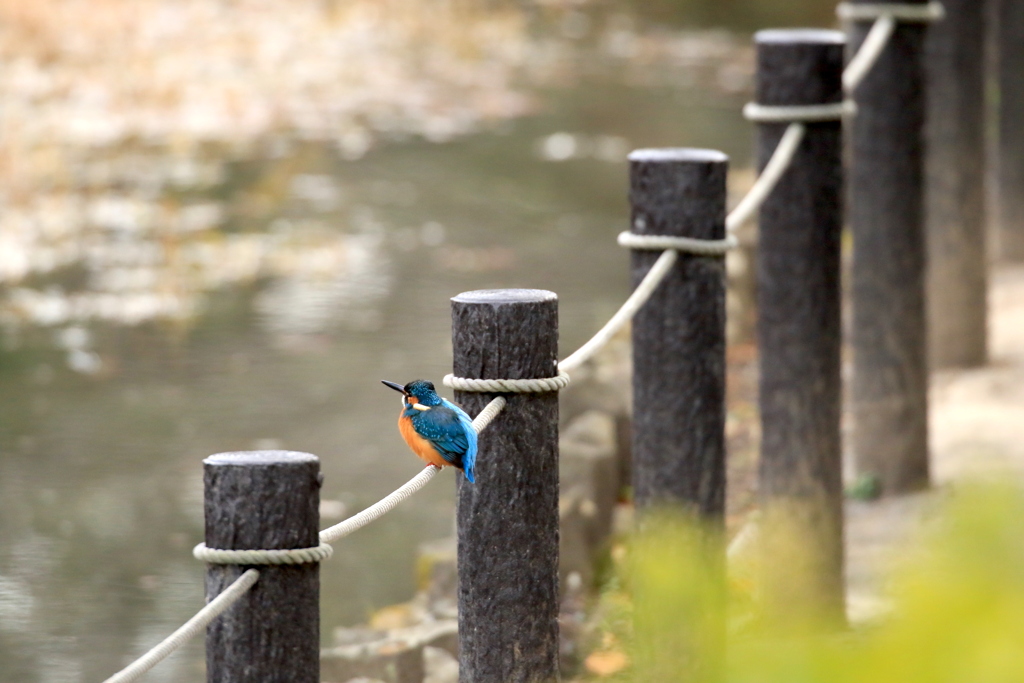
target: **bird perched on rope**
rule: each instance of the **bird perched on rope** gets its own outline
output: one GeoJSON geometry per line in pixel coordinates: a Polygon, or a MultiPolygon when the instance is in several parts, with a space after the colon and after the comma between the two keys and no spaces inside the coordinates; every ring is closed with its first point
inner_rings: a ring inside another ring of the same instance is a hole
{"type": "Polygon", "coordinates": [[[461,408],[439,396],[431,382],[424,380],[416,380],[405,385],[383,380],[383,384],[403,394],[402,402],[403,408],[399,416],[398,424],[401,435],[415,454],[425,462],[438,467],[453,466],[463,470],[468,481],[474,482],[474,469],[477,450],[477,433],[472,424],[472,420],[461,408]]]}

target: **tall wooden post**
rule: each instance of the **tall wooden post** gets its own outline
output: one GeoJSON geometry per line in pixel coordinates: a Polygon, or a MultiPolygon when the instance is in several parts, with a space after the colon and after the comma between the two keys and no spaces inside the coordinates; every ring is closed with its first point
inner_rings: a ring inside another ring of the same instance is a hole
{"type": "MultiPolygon", "coordinates": [[[[474,484],[459,476],[457,515],[458,557],[458,592],[461,683],[530,683],[558,680],[558,550],[559,546],[558,395],[553,393],[506,394],[507,406],[480,436],[474,484]]],[[[452,299],[454,374],[459,377],[485,379],[532,379],[556,376],[558,327],[556,294],[547,291],[514,289],[466,292],[452,299]]],[[[474,416],[497,394],[459,392],[455,399],[474,416]]]]}
{"type": "Polygon", "coordinates": [[[997,0],[996,20],[991,28],[998,54],[998,135],[996,169],[998,252],[1001,259],[1024,263],[1024,85],[1024,0],[997,0]]]}
{"type": "MultiPolygon", "coordinates": [[[[295,565],[259,565],[259,581],[239,602],[209,625],[206,638],[207,680],[211,683],[263,683],[275,681],[294,683],[319,683],[319,564],[311,563],[295,565]]],[[[318,547],[320,470],[318,458],[312,454],[284,451],[218,453],[204,460],[206,547],[218,549],[290,549],[318,547]]],[[[206,586],[207,600],[216,596],[250,566],[210,564],[207,569],[206,586]]]]}
{"type": "MultiPolygon", "coordinates": [[[[725,257],[681,253],[675,266],[633,320],[634,400],[633,446],[635,499],[638,505],[683,504],[715,526],[724,518],[725,486],[724,431],[725,409],[725,257]]],[[[640,235],[662,235],[714,240],[724,239],[727,157],[718,151],[694,149],[635,150],[629,157],[633,233],[640,235]]],[[[635,288],[660,255],[658,251],[632,250],[632,280],[635,288]]]]}
{"type": "MultiPolygon", "coordinates": [[[[766,533],[782,531],[781,544],[798,537],[801,548],[788,556],[783,568],[766,576],[765,603],[775,615],[802,616],[837,624],[845,619],[843,564],[843,514],[840,426],[841,410],[841,313],[840,258],[843,182],[841,121],[806,123],[806,135],[790,166],[761,209],[757,273],[761,424],[762,428],[759,489],[766,533]]],[[[757,33],[756,103],[769,106],[817,105],[842,102],[843,33],[818,30],[770,30],[757,33]]],[[[757,148],[760,169],[766,165],[788,125],[783,123],[759,124],[757,148]]],[[[765,545],[777,551],[778,545],[768,541],[765,545]]]]}
{"type": "MultiPolygon", "coordinates": [[[[929,334],[929,357],[934,368],[983,366],[987,359],[987,273],[985,202],[985,136],[984,19],[987,3],[981,0],[943,0],[947,18],[929,26],[926,47],[927,95],[926,140],[927,172],[926,215],[928,254],[927,294],[929,334]]],[[[1024,75],[1018,74],[1017,90],[1024,75]]]]}
{"type": "MultiPolygon", "coordinates": [[[[633,475],[635,500],[645,519],[656,525],[660,514],[682,512],[701,524],[696,545],[681,529],[657,543],[677,555],[679,580],[693,585],[675,586],[671,615],[660,604],[656,574],[636,576],[635,631],[646,642],[637,649],[637,676],[663,681],[668,674],[680,680],[710,683],[721,679],[725,635],[723,590],[724,554],[721,535],[725,504],[724,409],[725,388],[725,257],[680,252],[674,265],[634,319],[632,328],[634,372],[633,475]]],[[[727,157],[719,151],[695,149],[649,149],[630,153],[630,196],[633,234],[720,240],[724,238],[727,157]]],[[[631,259],[633,283],[636,287],[661,255],[658,251],[633,249],[631,259]]],[[[642,564],[660,553],[640,543],[635,560],[642,564]]]]}
{"type": "MultiPolygon", "coordinates": [[[[851,332],[853,352],[852,405],[854,459],[859,475],[875,478],[884,493],[893,494],[927,487],[929,480],[927,407],[928,374],[925,299],[925,246],[923,226],[923,167],[924,81],[923,58],[926,27],[923,23],[898,23],[886,49],[854,93],[858,111],[851,124],[848,218],[853,235],[851,332]]],[[[857,52],[872,22],[852,22],[848,33],[850,54],[857,52]]]]}

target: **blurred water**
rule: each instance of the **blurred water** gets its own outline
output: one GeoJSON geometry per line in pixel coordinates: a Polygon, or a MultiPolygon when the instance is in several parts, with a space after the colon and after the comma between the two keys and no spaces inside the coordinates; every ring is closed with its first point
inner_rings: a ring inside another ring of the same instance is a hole
{"type": "MultiPolygon", "coordinates": [[[[586,340],[627,295],[627,256],[614,245],[627,216],[625,152],[639,146],[702,146],[725,150],[740,167],[749,163],[750,130],[738,114],[750,83],[746,41],[721,34],[640,33],[627,22],[609,32],[603,53],[585,38],[594,31],[562,17],[555,66],[514,86],[528,101],[528,116],[491,116],[460,132],[442,126],[434,131],[324,140],[283,131],[263,133],[243,145],[203,143],[181,156],[173,146],[131,139],[87,153],[82,173],[99,175],[73,191],[64,186],[40,187],[37,198],[16,204],[9,196],[0,238],[0,304],[0,681],[99,681],[175,628],[202,603],[202,567],[189,553],[202,536],[201,458],[215,452],[257,448],[307,450],[322,457],[329,512],[358,511],[412,476],[420,465],[403,446],[393,424],[398,402],[377,380],[438,379],[451,368],[449,297],[470,289],[519,286],[551,289],[560,295],[562,356],[586,340]]],[[[412,596],[416,543],[448,534],[454,521],[450,471],[394,513],[337,545],[334,558],[323,566],[323,632],[363,620],[373,609],[412,596]]],[[[195,643],[146,680],[197,680],[201,670],[201,643],[195,643]]]]}

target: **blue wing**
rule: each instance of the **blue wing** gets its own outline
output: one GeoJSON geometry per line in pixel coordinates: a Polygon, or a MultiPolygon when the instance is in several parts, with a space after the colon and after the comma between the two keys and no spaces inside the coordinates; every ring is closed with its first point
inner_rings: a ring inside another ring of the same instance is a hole
{"type": "Polygon", "coordinates": [[[472,424],[472,420],[467,413],[457,406],[446,400],[442,399],[444,405],[452,409],[457,416],[464,430],[466,436],[467,446],[465,453],[463,455],[463,467],[466,477],[471,483],[475,482],[475,465],[478,442],[478,435],[472,424]]]}
{"type": "Polygon", "coordinates": [[[458,407],[446,400],[442,400],[442,405],[432,407],[429,411],[420,412],[412,417],[413,427],[418,434],[428,440],[445,460],[464,470],[468,481],[474,481],[474,470],[477,447],[477,435],[472,426],[472,421],[467,414],[458,407]]]}

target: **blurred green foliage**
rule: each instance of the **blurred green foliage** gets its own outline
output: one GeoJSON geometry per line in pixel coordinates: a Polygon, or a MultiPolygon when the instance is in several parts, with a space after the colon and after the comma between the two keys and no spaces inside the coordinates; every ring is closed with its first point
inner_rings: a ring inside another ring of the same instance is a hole
{"type": "MultiPolygon", "coordinates": [[[[838,630],[833,627],[795,630],[757,617],[758,587],[732,580],[724,597],[715,565],[706,559],[715,537],[685,519],[660,514],[647,520],[642,530],[617,552],[618,571],[602,598],[600,637],[595,639],[596,650],[586,664],[595,679],[626,682],[713,681],[732,683],[1017,683],[1024,680],[1024,494],[1008,486],[962,486],[949,493],[926,536],[911,549],[901,549],[899,569],[891,580],[892,613],[874,623],[838,630]],[[728,641],[723,649],[720,635],[728,641]]],[[[794,558],[766,549],[762,556],[767,563],[788,563],[794,558]]]]}

